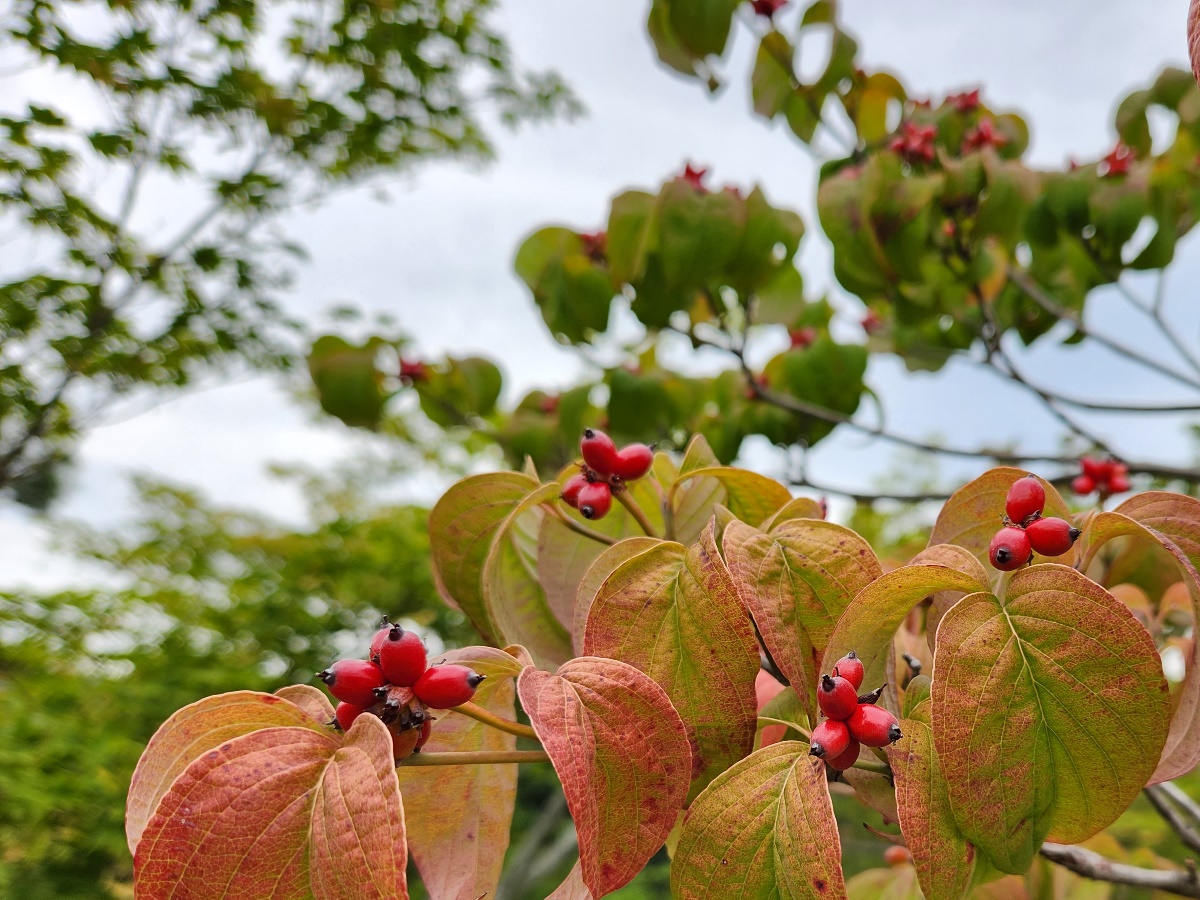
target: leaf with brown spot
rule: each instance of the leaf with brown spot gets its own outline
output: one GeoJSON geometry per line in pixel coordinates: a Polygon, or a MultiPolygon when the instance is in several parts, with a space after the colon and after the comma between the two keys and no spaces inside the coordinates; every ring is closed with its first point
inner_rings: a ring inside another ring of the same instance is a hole
{"type": "MultiPolygon", "coordinates": [[[[1083,546],[1083,566],[1089,565],[1102,545],[1113,538],[1124,535],[1146,536],[1158,542],[1173,557],[1190,594],[1194,620],[1200,620],[1200,501],[1183,495],[1165,492],[1148,492],[1131,497],[1112,512],[1102,512],[1091,519],[1080,540],[1083,546]]],[[[1151,784],[1166,781],[1192,770],[1200,761],[1200,664],[1200,641],[1193,641],[1187,676],[1179,695],[1162,756],[1150,779],[1151,784]]]]}
{"type": "MultiPolygon", "coordinates": [[[[472,900],[495,891],[501,874],[515,803],[518,767],[510,764],[437,767],[400,767],[397,772],[405,804],[409,848],[426,889],[435,900],[472,900]]],[[[484,647],[471,647],[444,653],[444,661],[467,666],[487,677],[477,690],[472,702],[503,718],[515,720],[515,679],[524,667],[506,652],[484,647]]],[[[424,752],[498,751],[515,749],[516,737],[450,710],[435,723],[424,752]]]]}
{"type": "Polygon", "coordinates": [[[921,887],[927,900],[957,900],[967,895],[975,868],[976,850],[960,830],[950,808],[946,784],[938,760],[929,725],[916,719],[904,719],[901,723],[902,738],[888,748],[887,752],[895,783],[895,796],[901,828],[912,857],[921,887]]]}
{"type": "Polygon", "coordinates": [[[731,523],[725,530],[723,547],[733,583],[743,604],[747,607],[772,658],[804,702],[812,721],[816,720],[815,686],[821,672],[822,656],[836,624],[854,597],[882,574],[878,560],[868,544],[850,529],[817,519],[788,519],[766,534],[740,522],[731,523]]]}
{"type": "Polygon", "coordinates": [[[633,666],[613,659],[582,657],[564,664],[555,675],[527,667],[517,680],[520,700],[560,779],[578,835],[582,881],[597,899],[628,883],[663,845],[684,805],[692,766],[686,728],[661,687],[633,666]]]}
{"type": "Polygon", "coordinates": [[[594,598],[606,579],[619,566],[628,560],[654,547],[663,542],[657,539],[644,536],[628,538],[606,548],[596,558],[577,584],[576,598],[574,603],[572,633],[573,645],[577,652],[582,653],[587,620],[594,598]]]}
{"type": "Polygon", "coordinates": [[[293,726],[261,729],[228,741],[196,758],[170,786],[146,828],[134,858],[134,885],[139,900],[230,900],[247,897],[270,897],[282,900],[403,900],[407,898],[404,817],[392,755],[392,738],[381,721],[372,716],[360,716],[341,742],[331,734],[293,726]]]}
{"type": "MultiPolygon", "coordinates": [[[[988,548],[993,537],[1002,526],[1007,494],[1013,482],[1028,474],[1025,470],[1009,467],[997,467],[986,472],[957,491],[948,499],[938,516],[930,537],[929,545],[950,544],[965,548],[978,559],[988,572],[992,572],[988,558],[988,548]]],[[[1073,517],[1068,506],[1050,483],[1040,479],[1046,492],[1045,516],[1055,516],[1071,521],[1073,517]]],[[[1072,562],[1074,548],[1059,558],[1034,557],[1037,562],[1072,562]]]]}
{"type": "Polygon", "coordinates": [[[1004,601],[983,592],[966,596],[946,614],[939,627],[932,686],[932,723],[936,750],[947,782],[951,806],[961,830],[1002,872],[1024,873],[1045,839],[1074,844],[1105,828],[1128,807],[1153,772],[1165,741],[1170,711],[1169,695],[1154,642],[1129,611],[1098,585],[1068,566],[1036,565],[1013,574],[1004,601]]]}
{"type": "Polygon", "coordinates": [[[135,853],[140,839],[161,798],[170,788],[173,781],[198,757],[232,739],[266,728],[301,727],[332,737],[333,732],[319,723],[306,711],[290,701],[274,695],[251,691],[237,691],[208,697],[180,709],[164,722],[152,737],[142,755],[133,774],[127,800],[125,828],[130,852],[135,853]]]}
{"type": "Polygon", "coordinates": [[[842,615],[828,643],[822,665],[823,672],[831,670],[836,661],[851,650],[855,651],[864,664],[864,685],[879,685],[889,680],[888,654],[891,649],[893,636],[911,609],[929,595],[945,590],[975,591],[986,589],[986,584],[958,570],[939,565],[911,565],[898,568],[881,576],[856,595],[842,615]]]}
{"type": "Polygon", "coordinates": [[[275,695],[284,699],[298,706],[310,715],[321,725],[328,725],[334,720],[335,710],[327,694],[323,691],[311,685],[302,684],[286,685],[275,691],[275,695]]]}
{"type": "Polygon", "coordinates": [[[789,740],[760,749],[721,774],[696,798],[689,810],[671,865],[672,896],[677,900],[844,900],[846,893],[841,870],[841,848],[822,761],[809,756],[807,744],[789,740]]]}
{"type": "Polygon", "coordinates": [[[689,548],[673,542],[663,542],[623,563],[604,581],[592,604],[585,631],[584,650],[589,655],[621,659],[639,668],[663,687],[688,728],[693,742],[693,791],[697,792],[722,770],[751,752],[756,726],[755,678],[759,669],[758,651],[752,628],[734,588],[729,572],[717,551],[711,521],[697,544],[689,548]]]}

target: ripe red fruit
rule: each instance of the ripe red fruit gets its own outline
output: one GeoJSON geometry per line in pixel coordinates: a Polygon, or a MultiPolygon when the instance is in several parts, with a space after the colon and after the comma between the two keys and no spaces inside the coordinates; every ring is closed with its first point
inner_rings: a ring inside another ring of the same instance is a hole
{"type": "Polygon", "coordinates": [[[864,676],[864,667],[862,662],[857,656],[855,651],[851,650],[836,662],[833,668],[833,674],[840,676],[850,682],[856,691],[861,687],[864,676]]]}
{"type": "Polygon", "coordinates": [[[651,447],[641,443],[633,443],[622,448],[617,454],[616,464],[613,473],[626,482],[633,481],[641,478],[648,473],[653,463],[653,451],[651,447]]]}
{"type": "Polygon", "coordinates": [[[1029,540],[1024,529],[1007,526],[998,531],[989,546],[989,557],[993,566],[1002,571],[1011,571],[1019,568],[1029,561],[1032,552],[1029,540]]]}
{"type": "Polygon", "coordinates": [[[1094,492],[1096,488],[1096,482],[1093,476],[1084,474],[1077,477],[1072,481],[1071,486],[1074,493],[1081,496],[1085,496],[1094,492]]]}
{"type": "Polygon", "coordinates": [[[1022,525],[1043,512],[1046,500],[1045,490],[1041,482],[1033,475],[1028,475],[1017,480],[1010,488],[1007,496],[1005,509],[1008,517],[1014,524],[1022,525]]]}
{"type": "Polygon", "coordinates": [[[404,687],[411,687],[427,669],[427,660],[426,649],[420,637],[414,631],[407,631],[399,625],[393,625],[382,644],[375,660],[389,683],[404,687]]]}
{"type": "Polygon", "coordinates": [[[592,482],[581,489],[578,498],[578,509],[585,519],[598,520],[604,518],[611,509],[612,501],[612,494],[610,486],[605,482],[592,482]]]}
{"type": "Polygon", "coordinates": [[[368,659],[376,663],[378,655],[383,642],[387,637],[392,627],[385,616],[380,627],[374,635],[369,646],[368,659]]]}
{"type": "Polygon", "coordinates": [[[848,749],[852,738],[845,722],[833,720],[823,720],[812,730],[810,741],[810,755],[816,756],[823,759],[837,759],[848,749]]]}
{"type": "Polygon", "coordinates": [[[618,450],[613,440],[603,432],[589,428],[584,430],[581,442],[581,451],[586,465],[606,480],[615,473],[618,461],[618,450]]]}
{"type": "Polygon", "coordinates": [[[1130,490],[1130,483],[1127,477],[1121,474],[1114,474],[1108,483],[1109,493],[1115,494],[1124,493],[1130,490]]]}
{"type": "Polygon", "coordinates": [[[898,722],[894,715],[884,708],[876,705],[864,704],[858,706],[846,723],[851,735],[863,745],[871,747],[883,747],[898,740],[902,736],[898,722]]]}
{"type": "Polygon", "coordinates": [[[849,743],[845,751],[838,755],[832,758],[826,757],[825,762],[832,769],[842,771],[851,767],[856,763],[860,753],[860,744],[855,738],[850,737],[849,743]]]}
{"type": "Polygon", "coordinates": [[[1112,464],[1108,461],[1086,456],[1081,459],[1082,474],[1094,480],[1092,482],[1105,481],[1110,477],[1112,464]]]}
{"type": "Polygon", "coordinates": [[[561,499],[569,506],[578,509],[579,505],[579,495],[581,490],[589,483],[585,475],[581,473],[570,478],[565,485],[561,494],[561,499]]]}
{"type": "Polygon", "coordinates": [[[365,660],[340,660],[316,675],[324,681],[331,695],[341,701],[365,708],[376,702],[375,689],[386,685],[387,681],[379,667],[372,662],[365,660]]]}
{"type": "Polygon", "coordinates": [[[1044,556],[1058,556],[1067,552],[1071,548],[1081,532],[1065,520],[1055,517],[1039,519],[1029,524],[1025,530],[1031,549],[1044,556]]]}
{"type": "Polygon", "coordinates": [[[420,727],[418,737],[413,752],[419,752],[423,746],[427,743],[431,734],[432,726],[432,719],[426,719],[420,727]]]}
{"type": "Polygon", "coordinates": [[[365,712],[364,708],[356,705],[340,701],[335,710],[335,719],[339,727],[344,731],[348,731],[355,719],[360,715],[365,712]]]}
{"type": "Polygon", "coordinates": [[[844,721],[849,718],[858,705],[857,688],[846,677],[823,675],[817,690],[818,705],[824,715],[833,720],[844,721]]]}
{"type": "Polygon", "coordinates": [[[912,856],[910,852],[907,848],[896,845],[892,845],[887,848],[883,854],[884,861],[890,866],[897,866],[906,864],[912,862],[912,856]]]}
{"type": "Polygon", "coordinates": [[[464,666],[453,664],[447,664],[429,668],[413,686],[413,692],[420,701],[430,707],[437,709],[449,709],[470,701],[479,685],[485,677],[464,666]]]}

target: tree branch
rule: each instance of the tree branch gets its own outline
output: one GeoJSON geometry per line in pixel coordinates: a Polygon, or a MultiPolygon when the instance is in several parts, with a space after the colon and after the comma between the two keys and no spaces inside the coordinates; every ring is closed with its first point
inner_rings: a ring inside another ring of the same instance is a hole
{"type": "Polygon", "coordinates": [[[1172,797],[1163,789],[1164,785],[1152,785],[1145,788],[1143,792],[1151,804],[1159,814],[1171,827],[1179,837],[1183,844],[1193,851],[1200,852],[1200,832],[1196,829],[1200,822],[1189,820],[1189,815],[1172,802],[1172,797]]]}
{"type": "Polygon", "coordinates": [[[1200,882],[1192,865],[1187,871],[1171,870],[1152,870],[1115,862],[1082,847],[1045,843],[1039,851],[1044,857],[1083,877],[1095,880],[1160,890],[1187,897],[1200,898],[1200,882]]]}

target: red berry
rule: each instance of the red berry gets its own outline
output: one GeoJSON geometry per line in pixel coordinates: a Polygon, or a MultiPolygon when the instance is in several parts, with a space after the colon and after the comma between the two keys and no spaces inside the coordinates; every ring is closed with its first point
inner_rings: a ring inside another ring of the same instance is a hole
{"type": "Polygon", "coordinates": [[[836,759],[846,752],[852,739],[846,723],[834,720],[823,720],[812,730],[810,741],[810,755],[816,756],[823,759],[836,759]]]}
{"type": "Polygon", "coordinates": [[[1131,486],[1127,477],[1123,475],[1114,475],[1110,480],[1108,485],[1110,494],[1118,494],[1128,492],[1131,486]]]}
{"type": "Polygon", "coordinates": [[[833,720],[844,721],[852,715],[858,705],[857,688],[846,677],[823,675],[817,690],[818,704],[823,714],[833,720]]]}
{"type": "Polygon", "coordinates": [[[1027,475],[1014,482],[1008,492],[1005,509],[1008,517],[1014,524],[1021,525],[1043,512],[1046,500],[1045,490],[1041,482],[1033,475],[1027,475]]]}
{"type": "Polygon", "coordinates": [[[627,482],[639,479],[648,473],[653,463],[653,451],[651,447],[641,443],[634,443],[626,446],[618,452],[614,474],[627,482]]]}
{"type": "Polygon", "coordinates": [[[340,701],[335,710],[335,719],[339,727],[344,731],[348,731],[355,719],[366,711],[363,707],[340,701]]]}
{"type": "Polygon", "coordinates": [[[840,676],[850,682],[856,691],[861,687],[865,673],[862,661],[858,658],[855,651],[853,649],[836,662],[833,668],[833,674],[840,676]]]}
{"type": "Polygon", "coordinates": [[[431,734],[432,726],[432,719],[426,719],[420,727],[418,737],[414,748],[414,752],[418,752],[427,742],[431,734]]]}
{"type": "Polygon", "coordinates": [[[1002,571],[1012,571],[1026,564],[1030,559],[1032,552],[1029,540],[1024,530],[1016,527],[1006,526],[998,531],[989,546],[989,557],[993,566],[1002,571]]]}
{"type": "Polygon", "coordinates": [[[1092,476],[1084,474],[1077,477],[1072,481],[1071,486],[1074,493],[1080,496],[1085,496],[1094,492],[1096,488],[1096,481],[1092,476]]]}
{"type": "Polygon", "coordinates": [[[437,709],[449,709],[467,702],[473,697],[477,687],[485,677],[464,666],[452,664],[428,668],[412,688],[418,699],[428,706],[437,709]]]}
{"type": "Polygon", "coordinates": [[[896,845],[892,845],[887,848],[883,854],[884,861],[890,866],[900,866],[912,862],[912,856],[910,852],[907,848],[896,845]]]}
{"type": "Polygon", "coordinates": [[[1039,519],[1029,524],[1025,530],[1031,548],[1040,555],[1053,557],[1064,554],[1071,548],[1081,532],[1065,520],[1055,517],[1039,519]]]}
{"type": "Polygon", "coordinates": [[[846,723],[851,735],[864,745],[871,747],[883,747],[896,741],[902,736],[897,719],[886,709],[877,705],[863,704],[858,706],[846,723]]]}
{"type": "Polygon", "coordinates": [[[612,493],[609,484],[601,481],[587,484],[579,493],[578,502],[578,509],[585,519],[598,520],[604,518],[612,507],[612,493]]]}
{"type": "Polygon", "coordinates": [[[330,693],[338,700],[365,708],[375,703],[378,698],[374,694],[375,689],[385,686],[387,681],[379,667],[372,662],[365,660],[339,660],[322,672],[316,674],[325,682],[330,693]]]}
{"type": "Polygon", "coordinates": [[[848,746],[845,751],[835,757],[831,758],[826,757],[825,762],[832,769],[841,771],[852,767],[859,757],[860,749],[860,744],[855,738],[851,737],[848,746]]]}
{"type": "Polygon", "coordinates": [[[565,485],[561,494],[561,498],[568,506],[578,509],[579,505],[579,495],[581,490],[589,483],[585,475],[581,473],[570,478],[565,485]]]}
{"type": "Polygon", "coordinates": [[[368,659],[377,663],[379,651],[383,642],[391,631],[392,625],[388,622],[386,617],[384,617],[382,624],[373,637],[369,646],[368,659]]]}
{"type": "Polygon", "coordinates": [[[404,687],[411,687],[427,669],[427,661],[426,648],[418,635],[412,631],[406,631],[399,625],[393,625],[384,641],[375,660],[389,683],[404,687]]]}
{"type": "Polygon", "coordinates": [[[1085,456],[1081,459],[1081,463],[1083,475],[1091,478],[1093,482],[1100,481],[1106,481],[1109,477],[1111,470],[1111,463],[1107,461],[1085,456]]]}
{"type": "Polygon", "coordinates": [[[415,750],[421,734],[422,728],[410,728],[409,729],[393,733],[392,738],[394,760],[398,762],[410,756],[415,750]]]}
{"type": "Polygon", "coordinates": [[[583,438],[581,442],[581,451],[586,465],[606,480],[615,473],[618,461],[618,453],[615,443],[604,432],[589,428],[583,432],[583,438]]]}

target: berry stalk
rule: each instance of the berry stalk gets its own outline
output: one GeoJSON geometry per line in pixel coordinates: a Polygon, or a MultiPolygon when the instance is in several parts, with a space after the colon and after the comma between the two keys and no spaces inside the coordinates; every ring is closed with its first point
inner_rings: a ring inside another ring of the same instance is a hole
{"type": "Polygon", "coordinates": [[[660,536],[649,521],[644,512],[628,490],[622,490],[614,494],[620,502],[634,518],[647,536],[659,539],[660,536]]]}
{"type": "Polygon", "coordinates": [[[513,750],[511,751],[472,751],[422,752],[411,756],[398,763],[398,766],[438,766],[518,763],[538,763],[550,761],[549,755],[543,751],[531,751],[513,750]]]}
{"type": "Polygon", "coordinates": [[[454,707],[452,711],[460,713],[499,730],[516,736],[537,740],[537,735],[533,728],[514,721],[503,718],[472,702],[467,702],[454,707]]]}

